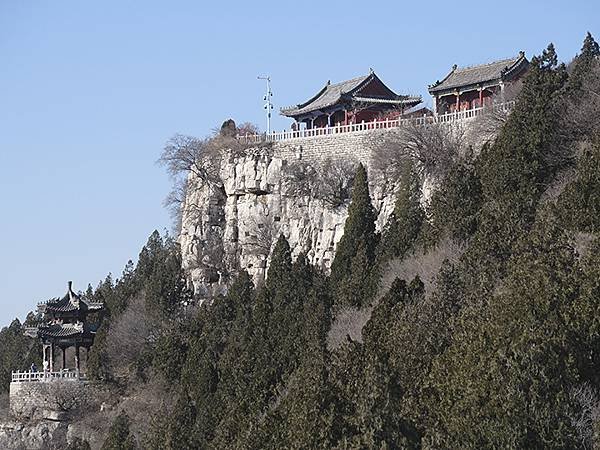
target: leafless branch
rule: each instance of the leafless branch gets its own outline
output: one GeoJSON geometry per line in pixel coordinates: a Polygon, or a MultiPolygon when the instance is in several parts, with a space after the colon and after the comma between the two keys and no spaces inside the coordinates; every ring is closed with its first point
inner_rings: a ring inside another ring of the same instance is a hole
{"type": "Polygon", "coordinates": [[[584,448],[589,449],[595,448],[595,435],[594,431],[600,418],[600,399],[597,391],[588,383],[585,383],[572,389],[571,394],[571,398],[579,407],[579,412],[573,417],[571,417],[571,421],[580,438],[584,448]]]}
{"type": "Polygon", "coordinates": [[[600,82],[600,62],[597,61],[588,74],[582,81],[581,88],[581,93],[576,96],[572,96],[565,101],[561,102],[558,108],[564,123],[575,135],[575,137],[584,138],[593,136],[600,133],[600,121],[597,120],[600,115],[600,82]]]}
{"type": "Polygon", "coordinates": [[[374,150],[373,163],[375,169],[395,178],[399,178],[407,163],[412,162],[425,174],[443,176],[459,156],[464,146],[464,129],[460,127],[453,127],[443,123],[435,123],[424,125],[420,125],[411,122],[400,128],[394,133],[389,133],[383,142],[374,150]]]}
{"type": "Polygon", "coordinates": [[[288,166],[287,183],[285,190],[287,195],[298,196],[310,195],[323,201],[334,208],[344,203],[350,198],[352,185],[356,167],[354,162],[346,160],[333,160],[328,158],[320,165],[312,165],[302,161],[298,161],[288,166]]]}

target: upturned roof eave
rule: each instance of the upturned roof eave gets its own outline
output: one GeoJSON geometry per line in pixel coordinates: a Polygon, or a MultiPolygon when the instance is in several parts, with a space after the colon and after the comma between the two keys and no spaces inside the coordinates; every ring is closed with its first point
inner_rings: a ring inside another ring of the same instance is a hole
{"type": "MultiPolygon", "coordinates": [[[[500,71],[499,75],[497,76],[485,78],[468,84],[456,83],[446,86],[443,85],[453,73],[462,68],[455,67],[440,81],[438,81],[428,87],[428,92],[431,94],[438,93],[448,93],[456,91],[457,88],[462,87],[476,87],[479,85],[492,82],[499,82],[511,75],[518,69],[522,67],[524,63],[529,63],[524,53],[520,52],[513,62],[500,71]]],[[[494,64],[494,62],[486,64],[482,64],[477,66],[473,66],[470,68],[481,68],[489,64],[494,64]]],[[[501,60],[496,62],[501,62],[501,60]]]]}

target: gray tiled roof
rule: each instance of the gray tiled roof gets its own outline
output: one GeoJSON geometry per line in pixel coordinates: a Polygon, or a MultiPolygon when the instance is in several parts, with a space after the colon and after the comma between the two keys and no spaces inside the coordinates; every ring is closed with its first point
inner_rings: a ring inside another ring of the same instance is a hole
{"type": "Polygon", "coordinates": [[[84,298],[73,292],[70,285],[69,286],[68,290],[64,297],[49,300],[45,303],[40,304],[42,311],[65,312],[70,312],[80,310],[95,311],[103,309],[103,304],[92,302],[84,298]]]}
{"type": "Polygon", "coordinates": [[[354,99],[357,101],[367,103],[384,103],[389,104],[408,105],[412,105],[417,104],[422,102],[421,96],[402,96],[401,98],[395,99],[376,98],[372,97],[355,96],[354,99]]]}
{"type": "Polygon", "coordinates": [[[328,84],[315,96],[306,102],[293,107],[286,108],[282,108],[281,112],[286,115],[294,114],[293,115],[306,113],[331,106],[337,103],[341,98],[343,94],[350,92],[358,87],[372,75],[366,75],[338,83],[332,84],[328,84]]]}
{"type": "Polygon", "coordinates": [[[39,327],[39,335],[43,337],[49,337],[62,338],[75,336],[79,335],[84,334],[84,329],[82,324],[53,324],[46,327],[39,327]]]}
{"type": "Polygon", "coordinates": [[[442,80],[429,87],[429,93],[451,89],[463,86],[475,85],[481,83],[501,79],[503,75],[520,65],[525,59],[524,54],[519,54],[518,56],[511,58],[475,66],[460,68],[455,68],[442,80]]]}

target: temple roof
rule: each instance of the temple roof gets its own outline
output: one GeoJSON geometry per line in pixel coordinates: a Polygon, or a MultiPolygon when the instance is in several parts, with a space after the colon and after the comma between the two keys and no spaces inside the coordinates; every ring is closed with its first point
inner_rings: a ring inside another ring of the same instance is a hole
{"type": "Polygon", "coordinates": [[[432,93],[453,89],[460,87],[475,85],[497,80],[499,81],[518,73],[529,64],[523,52],[521,52],[515,57],[501,60],[485,64],[460,68],[455,65],[446,77],[440,81],[438,81],[429,87],[429,92],[432,93]]]}
{"type": "Polygon", "coordinates": [[[72,282],[69,282],[67,293],[61,298],[52,299],[40,304],[39,308],[41,312],[55,312],[62,313],[66,312],[83,311],[89,312],[102,310],[104,304],[92,302],[84,298],[73,292],[72,287],[72,282]]]}
{"type": "Polygon", "coordinates": [[[79,323],[80,324],[53,324],[46,326],[42,326],[38,327],[38,335],[43,338],[45,337],[58,338],[63,338],[72,337],[84,334],[83,324],[79,323]]]}
{"type": "Polygon", "coordinates": [[[286,108],[281,108],[281,114],[289,117],[293,117],[325,109],[330,107],[345,100],[372,103],[379,103],[411,106],[420,103],[422,100],[420,96],[397,95],[390,89],[372,72],[367,75],[358,77],[338,83],[332,84],[328,81],[326,85],[314,96],[305,102],[286,108]],[[368,85],[373,82],[380,83],[384,93],[383,95],[360,95],[361,91],[368,85]]]}

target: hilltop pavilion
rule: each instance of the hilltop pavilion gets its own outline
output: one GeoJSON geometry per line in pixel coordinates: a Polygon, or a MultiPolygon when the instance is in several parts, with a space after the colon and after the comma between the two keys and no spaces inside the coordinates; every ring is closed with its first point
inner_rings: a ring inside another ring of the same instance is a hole
{"type": "Polygon", "coordinates": [[[55,349],[59,347],[62,351],[62,369],[66,371],[66,350],[70,347],[75,347],[75,368],[79,373],[80,367],[80,348],[86,348],[86,357],[93,342],[97,329],[88,322],[88,314],[103,311],[103,303],[96,303],[84,298],[73,292],[72,284],[69,280],[67,294],[61,298],[57,298],[38,304],[38,311],[44,319],[37,327],[28,328],[26,332],[29,336],[41,339],[43,346],[43,352],[44,366],[48,368],[50,372],[54,372],[55,349]]]}
{"type": "Polygon", "coordinates": [[[375,119],[396,119],[409,109],[422,102],[421,96],[399,95],[395,93],[383,83],[371,69],[370,74],[333,84],[329,81],[316,95],[304,102],[291,107],[281,108],[281,114],[294,119],[299,127],[303,122],[307,129],[339,125],[345,125],[371,121],[375,119]]]}
{"type": "Polygon", "coordinates": [[[460,68],[454,65],[449,73],[441,80],[429,86],[429,93],[434,97],[434,111],[438,114],[472,109],[492,104],[494,96],[499,95],[502,102],[506,87],[520,80],[527,70],[529,63],[525,56],[524,52],[520,52],[516,57],[501,60],[481,65],[460,68]]]}

